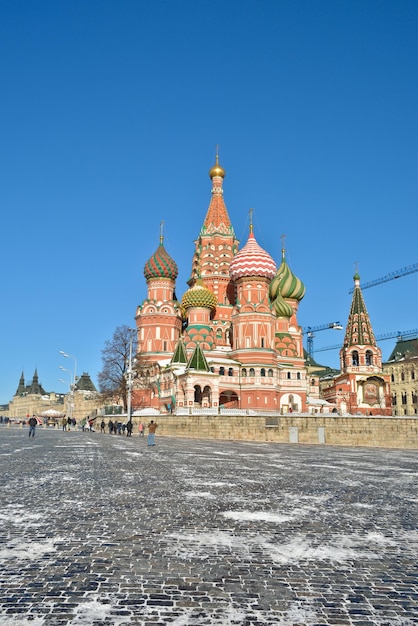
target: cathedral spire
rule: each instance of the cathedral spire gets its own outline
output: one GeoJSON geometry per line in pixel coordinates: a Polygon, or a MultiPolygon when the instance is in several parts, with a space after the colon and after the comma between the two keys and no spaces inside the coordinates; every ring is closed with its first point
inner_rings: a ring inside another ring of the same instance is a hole
{"type": "Polygon", "coordinates": [[[217,151],[215,165],[210,169],[209,174],[212,181],[212,195],[210,203],[201,232],[201,234],[221,233],[226,234],[233,234],[233,230],[226,206],[223,197],[223,180],[226,174],[224,169],[220,166],[218,153],[217,151]]]}
{"type": "Polygon", "coordinates": [[[25,392],[26,391],[25,384],[24,373],[23,370],[20,378],[18,387],[15,395],[18,396],[22,396],[25,392]]]}
{"type": "Polygon", "coordinates": [[[360,286],[360,274],[356,271],[354,275],[354,289],[351,307],[345,333],[344,344],[346,347],[353,346],[364,346],[362,345],[376,346],[376,342],[369,316],[365,304],[360,286]]]}

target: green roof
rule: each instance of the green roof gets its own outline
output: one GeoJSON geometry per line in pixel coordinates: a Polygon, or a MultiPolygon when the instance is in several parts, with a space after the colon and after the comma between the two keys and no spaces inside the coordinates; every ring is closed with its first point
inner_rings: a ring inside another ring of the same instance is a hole
{"type": "Polygon", "coordinates": [[[388,359],[388,361],[397,361],[404,358],[410,357],[414,357],[418,356],[418,338],[407,340],[398,340],[391,354],[388,359]]]}
{"type": "Polygon", "coordinates": [[[97,391],[88,373],[83,373],[81,377],[77,380],[76,387],[77,391],[90,391],[95,392],[97,391]]]}
{"type": "Polygon", "coordinates": [[[180,338],[177,344],[172,358],[171,361],[172,364],[187,364],[187,355],[185,347],[183,342],[180,338]]]}
{"type": "Polygon", "coordinates": [[[198,371],[202,371],[209,372],[210,370],[209,366],[202,350],[199,344],[198,344],[195,349],[188,363],[187,368],[189,369],[193,369],[198,371]]]}

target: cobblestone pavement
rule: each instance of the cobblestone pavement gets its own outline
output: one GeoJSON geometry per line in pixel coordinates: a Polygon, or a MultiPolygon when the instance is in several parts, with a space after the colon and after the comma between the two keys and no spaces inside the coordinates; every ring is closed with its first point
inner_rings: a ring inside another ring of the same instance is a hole
{"type": "Polygon", "coordinates": [[[156,438],[156,447],[148,448],[145,439],[38,428],[34,439],[28,439],[28,429],[1,427],[0,432],[1,495],[0,500],[0,624],[45,626],[78,625],[212,625],[299,625],[409,626],[418,623],[418,538],[417,451],[407,451],[156,438]]]}

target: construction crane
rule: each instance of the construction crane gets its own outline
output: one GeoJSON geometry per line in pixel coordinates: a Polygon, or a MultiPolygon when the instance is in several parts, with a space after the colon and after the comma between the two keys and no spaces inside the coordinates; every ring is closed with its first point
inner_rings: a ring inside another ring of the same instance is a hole
{"type": "MultiPolygon", "coordinates": [[[[418,271],[418,263],[414,264],[394,271],[380,278],[360,285],[361,289],[363,290],[392,280],[400,278],[404,276],[418,271]]],[[[354,289],[353,287],[348,293],[353,293],[354,289]]]]}
{"type": "MultiPolygon", "coordinates": [[[[388,333],[382,334],[376,336],[376,341],[382,341],[395,338],[399,341],[417,338],[418,336],[418,329],[411,329],[413,330],[401,331],[396,331],[388,333]]],[[[341,349],[342,345],[340,344],[324,347],[318,349],[317,352],[337,349],[341,349]]]]}
{"type": "Polygon", "coordinates": [[[316,332],[325,330],[329,329],[342,330],[343,326],[338,322],[329,323],[313,327],[307,326],[302,332],[307,335],[307,351],[311,359],[313,359],[314,349],[314,345],[313,340],[316,332]]]}

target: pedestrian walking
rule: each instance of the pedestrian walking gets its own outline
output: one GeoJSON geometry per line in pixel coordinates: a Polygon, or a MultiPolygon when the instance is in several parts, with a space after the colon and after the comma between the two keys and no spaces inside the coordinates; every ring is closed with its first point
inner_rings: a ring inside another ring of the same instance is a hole
{"type": "Polygon", "coordinates": [[[35,435],[35,430],[38,423],[36,418],[34,414],[29,420],[29,437],[33,436],[32,437],[32,439],[35,435]]]}
{"type": "Polygon", "coordinates": [[[139,435],[140,437],[144,437],[144,425],[141,421],[139,424],[139,435]]]}
{"type": "Polygon", "coordinates": [[[102,420],[100,425],[101,431],[101,433],[104,433],[105,431],[105,423],[103,419],[102,420]]]}
{"type": "Polygon", "coordinates": [[[126,425],[127,437],[131,437],[133,428],[133,425],[131,420],[129,420],[126,425]]]}
{"type": "Polygon", "coordinates": [[[155,432],[158,426],[152,419],[151,421],[148,425],[148,446],[155,446],[155,432]]]}
{"type": "Polygon", "coordinates": [[[109,434],[112,434],[113,433],[113,429],[114,425],[112,420],[109,420],[108,424],[109,434]]]}
{"type": "Polygon", "coordinates": [[[67,420],[65,416],[62,419],[61,423],[62,427],[62,430],[65,431],[66,431],[67,425],[67,420]]]}

